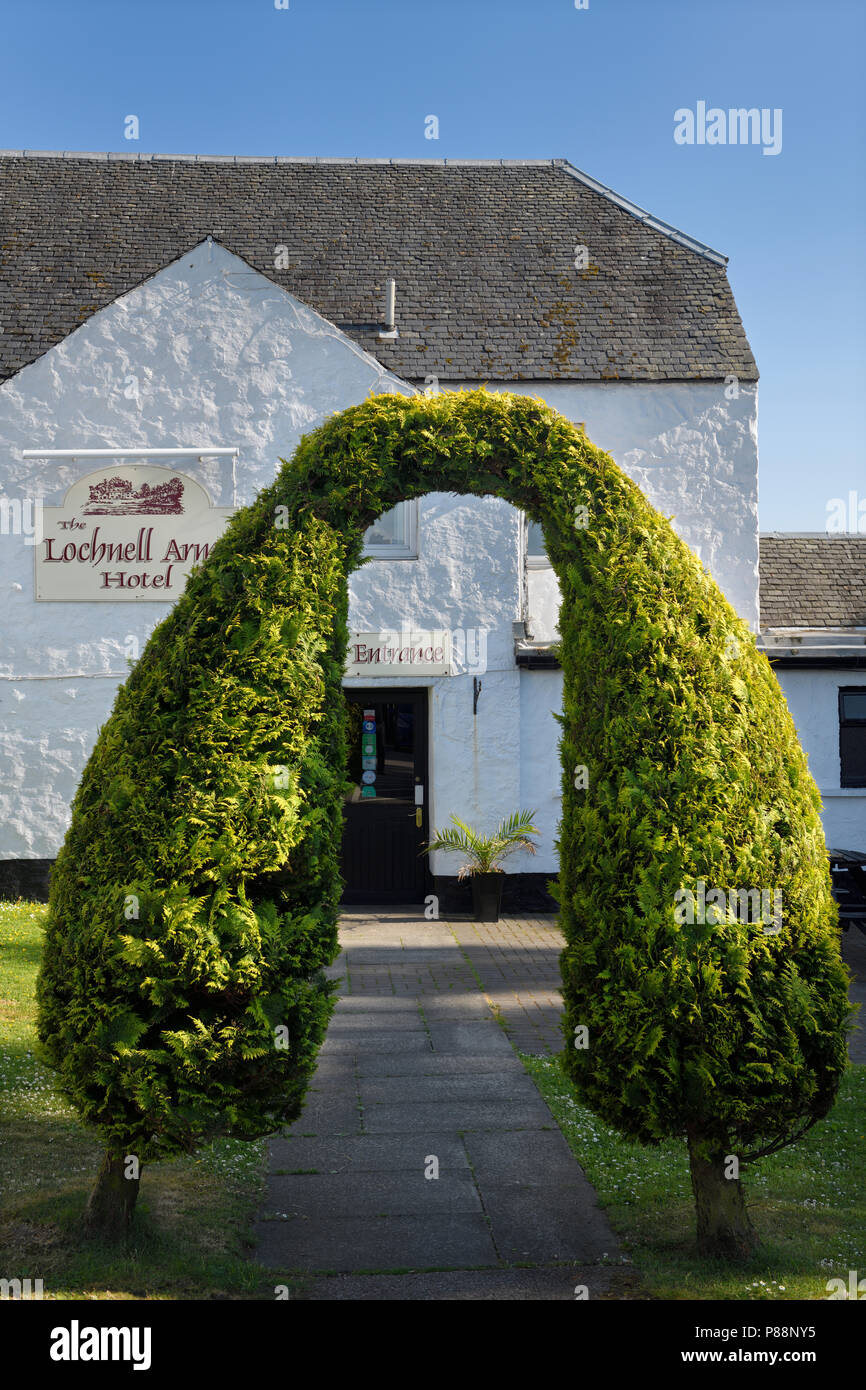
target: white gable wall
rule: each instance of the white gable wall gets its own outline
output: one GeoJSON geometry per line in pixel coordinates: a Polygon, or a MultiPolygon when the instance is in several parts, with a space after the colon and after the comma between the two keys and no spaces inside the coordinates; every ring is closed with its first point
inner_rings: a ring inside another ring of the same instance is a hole
{"type": "MultiPolygon", "coordinates": [[[[660,383],[597,382],[593,383],[539,382],[489,385],[491,390],[507,390],[540,398],[571,421],[585,424],[587,435],[595,445],[607,451],[661,513],[671,519],[675,530],[703,562],[740,616],[758,630],[758,508],[757,383],[706,382],[660,383]]],[[[530,572],[530,614],[536,621],[536,638],[554,637],[560,596],[552,570],[530,572]]]]}
{"type": "MultiPolygon", "coordinates": [[[[70,483],[99,466],[93,461],[23,460],[23,449],[54,448],[240,446],[240,461],[182,459],[176,467],[201,481],[217,506],[245,505],[276,476],[279,456],[290,457],[302,434],[374,391],[411,391],[326,321],[217,244],[203,244],[91,318],[68,338],[0,387],[0,493],[7,498],[43,498],[46,505],[60,505],[70,483]]],[[[33,548],[20,536],[0,534],[0,593],[3,609],[0,681],[0,858],[52,858],[68,826],[68,808],[90,749],[127,672],[128,637],[136,638],[140,649],[169,606],[162,603],[34,603],[33,548]]]]}

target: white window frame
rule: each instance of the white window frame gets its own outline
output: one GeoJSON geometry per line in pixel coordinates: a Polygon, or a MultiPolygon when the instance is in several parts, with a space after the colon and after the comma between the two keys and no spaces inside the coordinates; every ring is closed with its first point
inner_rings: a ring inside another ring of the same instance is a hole
{"type": "Polygon", "coordinates": [[[403,521],[403,534],[402,541],[386,544],[364,544],[363,555],[371,558],[387,560],[413,560],[418,558],[418,499],[414,499],[396,504],[401,510],[403,521]]]}

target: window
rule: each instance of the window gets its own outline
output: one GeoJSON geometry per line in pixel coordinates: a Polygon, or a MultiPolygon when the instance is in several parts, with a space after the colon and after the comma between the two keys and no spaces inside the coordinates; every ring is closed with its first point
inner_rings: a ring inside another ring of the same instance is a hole
{"type": "Polygon", "coordinates": [[[417,559],[417,501],[402,502],[377,519],[365,534],[364,553],[370,556],[391,559],[417,559]]]}
{"type": "Polygon", "coordinates": [[[840,731],[840,787],[866,787],[866,687],[841,687],[839,693],[840,731]]]}
{"type": "Polygon", "coordinates": [[[550,568],[550,562],[546,552],[543,533],[541,524],[527,519],[527,543],[526,547],[527,567],[531,569],[550,568]]]}

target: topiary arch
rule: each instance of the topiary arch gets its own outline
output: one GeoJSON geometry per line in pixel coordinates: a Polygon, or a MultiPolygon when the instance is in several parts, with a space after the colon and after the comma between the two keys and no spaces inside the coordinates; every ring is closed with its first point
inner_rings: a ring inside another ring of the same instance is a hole
{"type": "Polygon", "coordinates": [[[100,734],[74,801],[72,823],[53,873],[48,932],[39,986],[40,1037],[63,1090],[106,1141],[108,1154],[88,1209],[90,1222],[106,1230],[127,1221],[138,1184],[122,1177],[124,1155],[153,1160],[193,1148],[217,1132],[257,1138],[298,1117],[332,1004],[324,970],[336,953],[345,750],[342,681],[347,640],[347,578],[360,562],[365,529],[399,501],[440,490],[502,497],[540,522],[561,589],[562,738],[561,912],[567,1070],[581,1098],[626,1135],[649,1144],[679,1134],[689,1142],[702,1248],[743,1252],[753,1241],[738,1182],[723,1177],[725,1155],[747,1157],[788,1143],[831,1107],[846,1062],[847,976],[840,957],[817,793],[774,674],[711,577],[636,487],[581,431],[537,399],[478,391],[427,396],[380,395],[335,416],[302,441],[271,487],[238,514],[145,648],[100,734]],[[681,890],[781,890],[783,921],[745,921],[728,907],[721,922],[687,921],[681,890]]]}

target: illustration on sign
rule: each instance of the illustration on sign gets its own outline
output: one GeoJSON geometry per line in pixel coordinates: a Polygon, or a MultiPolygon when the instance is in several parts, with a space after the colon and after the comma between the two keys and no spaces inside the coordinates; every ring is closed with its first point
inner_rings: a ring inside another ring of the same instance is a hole
{"type": "Polygon", "coordinates": [[[124,465],[110,476],[94,472],[76,481],[68,490],[62,506],[43,509],[43,540],[34,548],[35,600],[43,602],[157,601],[172,603],[181,595],[192,567],[204,563],[234,509],[214,506],[205,488],[196,479],[163,467],[147,465],[124,465]]]}
{"type": "Polygon", "coordinates": [[[130,480],[116,476],[89,487],[89,503],[83,510],[83,515],[172,514],[182,514],[184,510],[181,501],[184,489],[184,483],[176,477],[152,487],[144,480],[139,490],[135,491],[130,480]]]}

